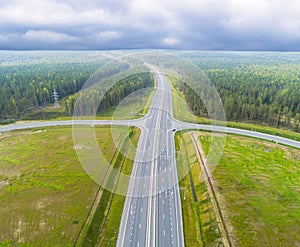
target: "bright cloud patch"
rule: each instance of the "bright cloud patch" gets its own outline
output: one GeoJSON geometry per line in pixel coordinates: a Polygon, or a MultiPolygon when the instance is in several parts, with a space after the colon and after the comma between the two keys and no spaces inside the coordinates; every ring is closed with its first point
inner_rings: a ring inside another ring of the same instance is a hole
{"type": "Polygon", "coordinates": [[[42,30],[41,31],[29,30],[24,35],[25,39],[27,39],[33,41],[41,41],[51,43],[70,42],[71,40],[72,42],[76,40],[76,38],[66,34],[62,33],[55,32],[42,30]]]}
{"type": "Polygon", "coordinates": [[[168,38],[170,37],[163,39],[164,44],[171,46],[177,45],[179,42],[178,40],[174,38],[168,38]]]}

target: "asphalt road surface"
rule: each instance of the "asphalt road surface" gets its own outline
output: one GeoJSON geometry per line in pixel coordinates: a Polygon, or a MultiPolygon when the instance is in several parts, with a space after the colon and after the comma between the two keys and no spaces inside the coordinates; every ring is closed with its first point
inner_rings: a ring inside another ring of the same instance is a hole
{"type": "Polygon", "coordinates": [[[145,128],[139,140],[137,152],[122,217],[117,244],[117,246],[179,246],[184,246],[183,230],[181,204],[179,191],[175,157],[174,128],[171,90],[165,77],[158,72],[155,68],[151,67],[157,78],[157,90],[152,103],[145,118],[140,120],[145,128]]]}

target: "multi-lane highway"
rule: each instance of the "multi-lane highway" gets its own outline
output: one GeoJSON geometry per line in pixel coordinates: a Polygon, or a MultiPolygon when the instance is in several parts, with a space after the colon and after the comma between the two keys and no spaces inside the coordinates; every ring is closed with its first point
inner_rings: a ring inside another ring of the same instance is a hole
{"type": "Polygon", "coordinates": [[[39,122],[1,126],[0,133],[7,131],[49,126],[72,125],[117,125],[134,126],[138,127],[142,130],[139,141],[132,173],[129,184],[117,242],[117,246],[180,246],[184,246],[184,241],[180,197],[178,185],[178,178],[176,169],[174,135],[175,131],[186,129],[198,129],[243,135],[273,141],[298,148],[300,148],[300,142],[284,138],[256,132],[219,126],[215,126],[195,124],[178,121],[173,118],[172,97],[171,90],[165,77],[156,68],[149,66],[155,75],[157,83],[157,89],[150,108],[146,116],[142,118],[133,120],[83,120],[39,122]]]}
{"type": "Polygon", "coordinates": [[[182,225],[181,204],[178,185],[178,179],[175,160],[175,150],[173,124],[172,94],[166,78],[162,75],[156,69],[152,67],[157,79],[157,90],[148,113],[145,118],[140,120],[144,122],[145,131],[143,131],[138,144],[138,148],[124,208],[118,237],[117,246],[184,246],[183,229],[182,225]]]}

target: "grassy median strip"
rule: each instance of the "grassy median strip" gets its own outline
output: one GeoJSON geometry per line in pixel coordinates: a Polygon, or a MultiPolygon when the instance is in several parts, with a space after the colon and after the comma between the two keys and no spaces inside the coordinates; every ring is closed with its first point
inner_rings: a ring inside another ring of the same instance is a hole
{"type": "MultiPolygon", "coordinates": [[[[121,217],[126,197],[114,193],[118,188],[119,185],[125,186],[122,180],[120,183],[120,173],[130,174],[132,169],[133,161],[127,158],[126,157],[127,153],[133,151],[128,149],[128,142],[130,139],[133,145],[137,144],[139,136],[139,130],[135,129],[130,129],[129,133],[123,140],[120,145],[120,150],[116,152],[114,159],[112,161],[111,165],[119,174],[109,171],[105,179],[104,183],[106,183],[105,187],[113,188],[113,191],[102,189],[101,198],[98,204],[90,222],[87,222],[86,231],[85,229],[86,234],[79,240],[77,246],[111,246],[116,244],[121,217]]],[[[133,156],[132,152],[130,156],[133,156]]]]}
{"type": "Polygon", "coordinates": [[[217,224],[212,204],[204,181],[200,179],[201,177],[201,170],[195,152],[194,145],[187,132],[176,133],[176,150],[179,151],[177,155],[177,166],[179,178],[181,178],[179,183],[181,187],[186,187],[186,200],[184,200],[183,191],[181,196],[183,219],[185,243],[186,246],[222,246],[220,231],[217,224]]]}
{"type": "MultiPolygon", "coordinates": [[[[109,247],[110,246],[116,246],[120,223],[124,205],[126,197],[118,194],[114,194],[114,198],[111,205],[111,209],[108,215],[107,219],[106,226],[104,229],[98,246],[104,247],[105,246],[109,247]]],[[[126,159],[124,164],[123,171],[126,170],[131,172],[133,165],[133,161],[128,159],[126,159]]],[[[119,184],[123,184],[121,181],[119,184]]]]}
{"type": "MultiPolygon", "coordinates": [[[[106,225],[103,232],[102,237],[98,246],[115,246],[116,244],[119,230],[122,214],[126,196],[121,195],[117,194],[114,194],[114,198],[111,205],[111,209],[108,215],[106,225]]],[[[130,176],[133,167],[134,161],[129,158],[125,158],[123,166],[122,173],[130,176]]],[[[139,139],[140,134],[140,130],[135,128],[130,136],[132,144],[136,147],[139,139]]],[[[117,191],[120,190],[120,186],[128,186],[127,182],[125,177],[120,177],[116,189],[117,191]]],[[[128,157],[135,157],[135,150],[129,149],[127,151],[128,157]]]]}

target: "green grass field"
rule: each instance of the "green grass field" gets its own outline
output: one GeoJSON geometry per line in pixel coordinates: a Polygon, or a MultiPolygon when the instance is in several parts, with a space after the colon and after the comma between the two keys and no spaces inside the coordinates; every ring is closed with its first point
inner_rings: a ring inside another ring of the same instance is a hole
{"type": "MultiPolygon", "coordinates": [[[[5,133],[0,136],[0,216],[1,220],[0,227],[0,246],[72,246],[86,217],[97,190],[98,186],[85,172],[79,162],[73,144],[71,127],[51,127],[51,128],[17,131],[5,133]]],[[[102,149],[106,159],[110,161],[115,151],[115,147],[109,127],[95,127],[98,146],[102,149]]]]}
{"type": "MultiPolygon", "coordinates": [[[[300,155],[299,150],[278,145],[273,143],[232,135],[227,135],[227,140],[225,149],[219,164],[213,173],[219,185],[218,189],[225,199],[231,223],[235,229],[240,245],[241,246],[299,246],[300,242],[300,226],[299,222],[300,216],[300,155]]],[[[208,151],[210,143],[210,134],[206,133],[201,133],[200,140],[206,155],[208,151]]]]}

